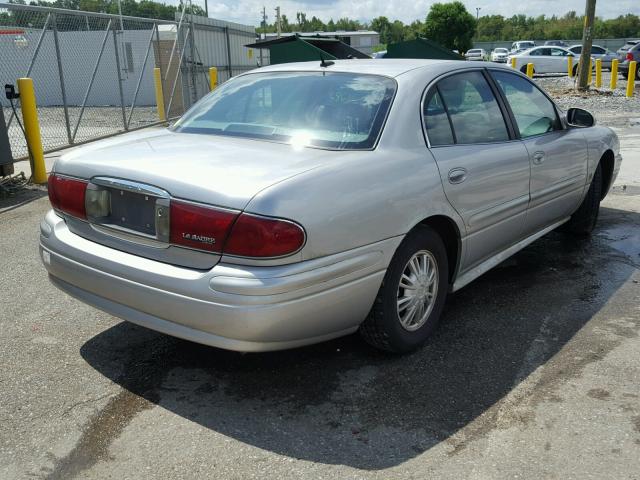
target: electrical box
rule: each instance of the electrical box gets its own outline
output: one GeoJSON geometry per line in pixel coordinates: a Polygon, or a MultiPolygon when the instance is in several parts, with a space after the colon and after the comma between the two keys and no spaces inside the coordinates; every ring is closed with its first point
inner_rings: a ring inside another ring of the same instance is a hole
{"type": "Polygon", "coordinates": [[[2,105],[0,103],[0,177],[7,176],[14,173],[14,167],[13,165],[14,161],[12,156],[11,147],[9,142],[8,131],[4,117],[2,105]]]}

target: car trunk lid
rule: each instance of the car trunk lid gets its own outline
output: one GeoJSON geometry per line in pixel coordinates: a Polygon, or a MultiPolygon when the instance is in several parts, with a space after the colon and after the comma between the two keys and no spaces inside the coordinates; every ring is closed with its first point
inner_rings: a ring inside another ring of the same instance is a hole
{"type": "MultiPolygon", "coordinates": [[[[240,213],[256,193],[274,184],[322,165],[330,159],[332,152],[309,148],[296,152],[291,145],[227,137],[179,133],[161,130],[128,135],[81,148],[62,157],[55,165],[55,174],[89,180],[86,196],[87,221],[68,219],[69,228],[76,233],[99,243],[141,256],[192,268],[209,269],[219,261],[220,253],[172,245],[168,236],[170,202],[185,201],[215,207],[221,212],[240,213]]],[[[194,238],[205,243],[213,240],[201,235],[194,238]]]]}

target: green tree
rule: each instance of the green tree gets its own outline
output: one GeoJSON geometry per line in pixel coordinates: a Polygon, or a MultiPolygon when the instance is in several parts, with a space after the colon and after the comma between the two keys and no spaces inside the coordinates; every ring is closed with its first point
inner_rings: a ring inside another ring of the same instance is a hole
{"type": "Polygon", "coordinates": [[[476,20],[466,9],[463,3],[459,1],[448,3],[436,3],[432,5],[426,20],[425,33],[426,37],[438,43],[447,48],[453,49],[463,52],[473,47],[472,41],[476,27],[476,20]]]}

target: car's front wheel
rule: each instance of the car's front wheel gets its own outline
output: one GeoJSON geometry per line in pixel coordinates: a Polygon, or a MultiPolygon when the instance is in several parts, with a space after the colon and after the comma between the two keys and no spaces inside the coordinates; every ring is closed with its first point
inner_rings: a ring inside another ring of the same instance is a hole
{"type": "Polygon", "coordinates": [[[405,239],[396,252],[387,271],[369,316],[360,327],[360,332],[365,341],[377,348],[392,352],[401,353],[410,351],[420,346],[428,337],[437,325],[448,292],[448,262],[445,247],[439,235],[432,229],[426,226],[420,226],[411,232],[405,239]]]}
{"type": "Polygon", "coordinates": [[[601,198],[602,196],[602,169],[601,164],[598,164],[588,191],[583,201],[577,211],[573,213],[569,221],[560,227],[560,231],[562,231],[576,235],[585,236],[591,233],[595,227],[598,218],[601,198]]]}

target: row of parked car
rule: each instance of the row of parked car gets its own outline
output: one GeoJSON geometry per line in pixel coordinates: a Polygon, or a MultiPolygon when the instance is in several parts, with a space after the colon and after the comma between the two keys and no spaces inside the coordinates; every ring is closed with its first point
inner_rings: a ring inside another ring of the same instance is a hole
{"type": "MultiPolygon", "coordinates": [[[[561,40],[551,40],[540,46],[536,46],[533,41],[518,41],[513,43],[511,50],[502,47],[496,48],[489,53],[483,49],[472,49],[465,53],[465,59],[472,61],[489,61],[501,63],[511,62],[512,57],[516,62],[516,68],[524,72],[528,63],[534,63],[534,73],[563,73],[567,71],[567,57],[576,57],[574,64],[574,75],[577,70],[577,58],[581,56],[582,46],[578,45],[569,46],[561,40]]],[[[600,59],[604,69],[611,69],[612,61],[617,58],[619,62],[618,70],[626,80],[628,75],[630,61],[640,61],[640,39],[626,41],[621,48],[614,52],[598,45],[593,45],[591,51],[593,61],[600,59]]],[[[640,81],[640,69],[636,69],[636,76],[640,81]]]]}

